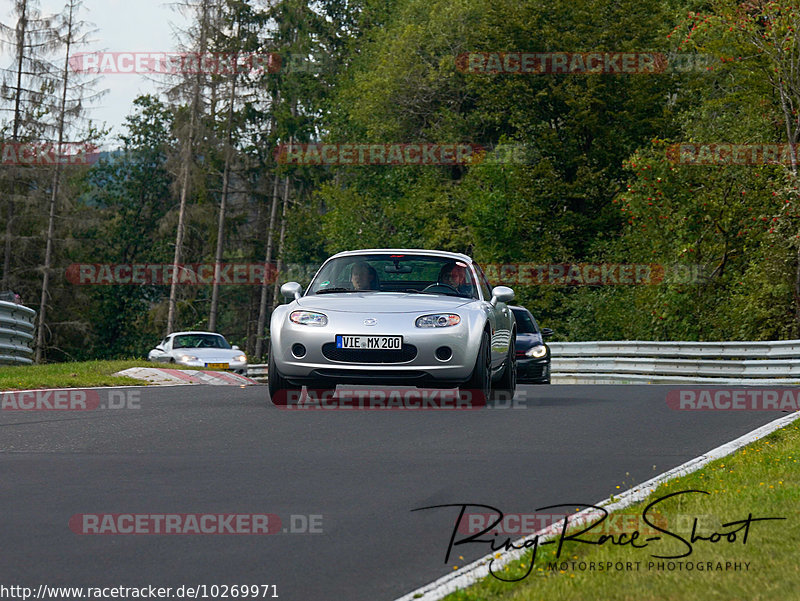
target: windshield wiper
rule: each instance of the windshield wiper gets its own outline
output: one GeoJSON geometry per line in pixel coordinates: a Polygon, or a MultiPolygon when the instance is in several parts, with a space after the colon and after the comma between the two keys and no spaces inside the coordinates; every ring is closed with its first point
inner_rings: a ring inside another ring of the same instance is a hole
{"type": "Polygon", "coordinates": [[[339,287],[329,288],[319,290],[315,292],[315,294],[338,293],[342,292],[346,293],[353,292],[362,292],[362,290],[355,290],[339,287]]]}
{"type": "Polygon", "coordinates": [[[418,294],[427,294],[444,295],[463,298],[472,298],[461,293],[457,293],[445,291],[419,291],[418,294]]]}

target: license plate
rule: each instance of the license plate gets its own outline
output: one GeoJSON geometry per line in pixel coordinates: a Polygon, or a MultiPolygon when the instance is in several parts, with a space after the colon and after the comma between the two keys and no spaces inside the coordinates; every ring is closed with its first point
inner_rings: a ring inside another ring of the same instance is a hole
{"type": "Polygon", "coordinates": [[[353,335],[336,335],[336,348],[349,349],[401,350],[402,346],[402,336],[375,336],[353,335]]]}
{"type": "Polygon", "coordinates": [[[227,369],[229,368],[229,364],[227,363],[206,363],[206,367],[211,368],[227,369]]]}

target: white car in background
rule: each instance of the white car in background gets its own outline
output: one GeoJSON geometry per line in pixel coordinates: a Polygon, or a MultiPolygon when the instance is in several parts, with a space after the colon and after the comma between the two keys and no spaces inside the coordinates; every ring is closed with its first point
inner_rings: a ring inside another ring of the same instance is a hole
{"type": "Polygon", "coordinates": [[[246,376],[247,368],[247,358],[237,345],[231,346],[223,336],[217,333],[200,331],[187,331],[169,334],[161,343],[149,352],[147,359],[154,362],[167,363],[192,367],[204,367],[229,370],[246,376]]]}

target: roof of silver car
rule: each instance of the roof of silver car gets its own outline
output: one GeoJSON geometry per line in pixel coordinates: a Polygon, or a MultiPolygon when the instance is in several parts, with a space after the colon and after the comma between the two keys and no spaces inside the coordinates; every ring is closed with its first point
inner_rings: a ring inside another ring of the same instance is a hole
{"type": "Polygon", "coordinates": [[[349,256],[363,254],[376,254],[381,253],[404,254],[425,254],[445,257],[453,259],[458,259],[470,263],[472,258],[464,254],[437,250],[414,249],[380,248],[378,249],[364,249],[345,251],[336,254],[329,258],[344,256],[349,256]]]}

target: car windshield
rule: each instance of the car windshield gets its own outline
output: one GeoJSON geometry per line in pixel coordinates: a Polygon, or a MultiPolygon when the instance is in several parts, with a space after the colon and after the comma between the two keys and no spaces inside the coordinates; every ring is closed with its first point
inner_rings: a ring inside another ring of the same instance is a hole
{"type": "Polygon", "coordinates": [[[385,254],[365,254],[340,257],[327,262],[313,280],[306,294],[342,294],[367,291],[376,292],[400,292],[426,294],[439,294],[471,298],[478,298],[477,287],[471,270],[466,262],[446,257],[427,255],[385,254]]]}
{"type": "Polygon", "coordinates": [[[524,334],[534,334],[538,333],[538,329],[528,310],[512,309],[517,325],[517,333],[524,334]]]}
{"type": "Polygon", "coordinates": [[[173,349],[184,348],[206,348],[229,349],[232,348],[227,341],[220,335],[208,334],[187,334],[174,336],[173,345],[173,349]]]}

